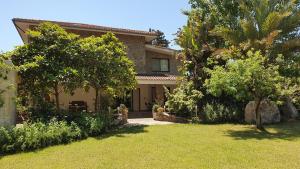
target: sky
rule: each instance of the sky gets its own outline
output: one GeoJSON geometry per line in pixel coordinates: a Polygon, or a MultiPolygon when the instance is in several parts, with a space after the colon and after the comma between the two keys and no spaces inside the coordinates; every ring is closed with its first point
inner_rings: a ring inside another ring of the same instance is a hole
{"type": "MultiPolygon", "coordinates": [[[[24,44],[23,43],[14,26],[11,20],[14,18],[37,19],[71,22],[75,22],[120,28],[124,28],[149,31],[149,28],[158,29],[164,32],[168,40],[172,41],[175,37],[174,33],[186,23],[187,18],[180,11],[189,9],[188,0],[49,0],[45,1],[39,0],[5,0],[1,2],[0,15],[0,51],[4,52],[14,49],[15,46],[24,44]]],[[[178,48],[173,42],[170,47],[175,49],[178,48]]]]}

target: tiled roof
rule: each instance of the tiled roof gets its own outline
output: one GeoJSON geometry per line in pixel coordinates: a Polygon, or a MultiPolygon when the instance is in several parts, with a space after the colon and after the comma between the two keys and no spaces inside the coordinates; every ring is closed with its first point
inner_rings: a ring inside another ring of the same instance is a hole
{"type": "Polygon", "coordinates": [[[176,80],[178,76],[174,75],[164,74],[139,74],[136,76],[137,80],[163,80],[176,81],[176,80]]]}
{"type": "Polygon", "coordinates": [[[157,36],[157,33],[153,32],[144,31],[138,30],[125,29],[121,28],[117,28],[102,26],[95,25],[89,24],[76,23],[68,22],[53,21],[47,20],[26,19],[21,18],[15,18],[14,17],[13,22],[24,22],[28,23],[37,24],[44,22],[51,22],[59,25],[65,27],[77,28],[84,29],[90,29],[106,31],[117,32],[128,33],[137,34],[145,36],[157,36]]]}

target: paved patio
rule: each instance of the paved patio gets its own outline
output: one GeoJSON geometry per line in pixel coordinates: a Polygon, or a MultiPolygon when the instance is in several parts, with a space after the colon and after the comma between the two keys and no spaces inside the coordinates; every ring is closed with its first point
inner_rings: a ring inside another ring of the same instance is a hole
{"type": "Polygon", "coordinates": [[[137,118],[135,119],[128,119],[128,124],[131,125],[162,125],[175,124],[172,122],[156,121],[152,118],[137,118]]]}

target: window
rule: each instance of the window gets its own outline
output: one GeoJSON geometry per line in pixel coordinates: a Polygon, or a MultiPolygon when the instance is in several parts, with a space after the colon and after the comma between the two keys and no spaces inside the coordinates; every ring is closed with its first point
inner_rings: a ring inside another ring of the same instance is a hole
{"type": "Polygon", "coordinates": [[[155,72],[169,72],[169,60],[167,59],[152,59],[152,71],[155,72]]]}

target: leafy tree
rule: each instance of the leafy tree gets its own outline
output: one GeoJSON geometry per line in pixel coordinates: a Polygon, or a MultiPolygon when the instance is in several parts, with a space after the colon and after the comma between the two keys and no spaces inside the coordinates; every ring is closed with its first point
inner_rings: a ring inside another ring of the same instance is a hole
{"type": "Polygon", "coordinates": [[[206,73],[205,69],[211,69],[216,65],[225,65],[228,60],[233,59],[245,59],[247,52],[252,49],[260,50],[264,56],[268,57],[268,62],[265,64],[278,64],[280,73],[287,80],[286,84],[290,83],[295,86],[293,91],[299,91],[299,67],[299,27],[300,20],[299,1],[289,0],[284,1],[280,0],[255,0],[251,1],[243,0],[236,1],[228,0],[190,0],[191,10],[183,12],[188,16],[188,23],[179,31],[177,42],[182,48],[182,53],[178,56],[182,59],[183,65],[181,69],[188,81],[193,81],[196,89],[201,91],[207,99],[206,89],[203,85],[205,80],[210,78],[210,75],[206,73]],[[282,62],[275,61],[281,55],[282,62]]]}
{"type": "Polygon", "coordinates": [[[210,79],[206,81],[205,85],[207,86],[209,92],[215,96],[219,96],[223,93],[233,95],[236,99],[241,100],[246,100],[248,101],[254,99],[256,102],[256,107],[255,111],[256,115],[256,125],[258,129],[263,129],[261,118],[261,115],[258,109],[262,100],[276,95],[280,95],[283,91],[282,84],[283,77],[279,75],[278,66],[271,64],[265,64],[268,62],[268,58],[261,55],[261,52],[248,51],[246,59],[229,60],[225,67],[217,66],[212,70],[208,72],[212,75],[210,79]]]}
{"type": "Polygon", "coordinates": [[[81,54],[83,58],[82,62],[83,66],[82,72],[87,85],[95,89],[95,111],[97,112],[99,109],[99,95],[101,90],[105,90],[110,92],[110,93],[119,95],[126,91],[134,88],[136,83],[134,66],[131,60],[129,60],[125,51],[125,47],[112,33],[108,33],[99,37],[90,37],[80,40],[80,47],[81,54]]]}
{"type": "Polygon", "coordinates": [[[167,40],[165,36],[164,32],[163,32],[159,30],[151,29],[150,27],[149,31],[152,32],[158,33],[157,34],[157,38],[155,38],[155,39],[151,41],[151,44],[156,46],[163,47],[169,47],[170,41],[167,40]]]}
{"type": "Polygon", "coordinates": [[[28,31],[27,34],[29,38],[29,43],[26,44],[15,49],[12,60],[16,66],[22,66],[34,62],[38,64],[38,66],[32,67],[26,69],[20,70],[19,74],[22,80],[20,87],[24,91],[28,92],[33,99],[34,103],[44,101],[44,97],[49,93],[54,94],[56,103],[56,109],[60,110],[59,101],[59,94],[62,88],[66,91],[72,92],[79,84],[77,67],[80,66],[78,56],[77,54],[79,45],[77,44],[78,36],[74,34],[68,33],[62,28],[55,24],[45,22],[33,29],[28,31]]]}
{"type": "Polygon", "coordinates": [[[179,55],[182,60],[183,64],[182,70],[184,75],[189,79],[187,80],[192,80],[197,90],[201,90],[205,94],[205,90],[203,87],[203,83],[209,77],[205,71],[206,68],[212,67],[216,64],[224,64],[221,59],[218,58],[218,54],[221,53],[219,49],[226,46],[225,40],[221,37],[211,33],[219,24],[229,27],[233,29],[236,27],[237,23],[235,22],[239,12],[238,7],[239,4],[235,1],[229,0],[221,0],[223,1],[213,0],[209,1],[205,0],[190,0],[191,7],[191,11],[184,11],[183,13],[188,16],[188,20],[186,25],[178,31],[177,36],[176,42],[181,46],[182,50],[181,54],[179,55]]]}
{"type": "Polygon", "coordinates": [[[210,29],[209,25],[202,21],[200,17],[201,13],[193,11],[189,14],[189,18],[186,26],[183,27],[178,33],[177,43],[182,47],[182,51],[179,55],[183,63],[181,70],[184,75],[190,80],[194,83],[196,90],[202,90],[202,85],[207,76],[204,69],[207,65],[207,59],[212,56],[213,51],[212,47],[209,43],[210,38],[208,32],[210,29]]]}
{"type": "MultiPolygon", "coordinates": [[[[228,44],[233,45],[240,50],[244,54],[251,49],[260,50],[264,56],[268,57],[271,64],[277,62],[278,55],[282,55],[281,61],[279,64],[279,73],[286,78],[286,82],[292,84],[295,92],[291,95],[286,97],[293,97],[293,100],[297,99],[297,93],[299,93],[300,73],[299,61],[300,61],[299,47],[300,37],[299,31],[300,25],[300,7],[299,9],[300,2],[293,0],[256,0],[250,1],[242,0],[239,1],[238,12],[235,13],[237,17],[234,22],[235,29],[233,29],[226,24],[219,23],[211,32],[215,35],[222,37],[228,44]]],[[[226,52],[230,53],[234,52],[230,49],[222,54],[227,56],[226,52]]],[[[220,14],[222,19],[226,14],[220,14]]],[[[237,56],[234,53],[233,56],[237,56]]]]}
{"type": "MultiPolygon", "coordinates": [[[[212,33],[223,38],[227,42],[232,45],[239,47],[245,53],[253,48],[256,50],[260,50],[264,55],[270,58],[269,61],[273,63],[279,54],[283,55],[285,63],[280,68],[281,74],[288,77],[299,77],[299,67],[293,64],[299,62],[299,54],[300,36],[299,32],[300,24],[300,7],[299,9],[300,2],[293,0],[255,0],[251,1],[241,0],[239,4],[236,21],[236,25],[235,30],[221,23],[212,31],[212,33]]],[[[226,14],[222,15],[226,17],[226,14]]]]}
{"type": "MultiPolygon", "coordinates": [[[[225,25],[221,24],[218,25],[213,32],[217,35],[222,37],[227,41],[236,46],[241,45],[242,49],[246,50],[250,50],[252,47],[256,50],[260,50],[268,54],[267,50],[272,51],[283,54],[287,51],[292,51],[299,46],[299,36],[298,32],[300,24],[300,15],[299,2],[294,0],[284,0],[286,1],[278,0],[253,0],[251,1],[241,0],[238,7],[239,11],[235,22],[237,22],[236,29],[233,29],[225,25]]],[[[276,55],[272,55],[274,60],[276,55]]]]}
{"type": "Polygon", "coordinates": [[[206,79],[209,78],[209,74],[205,70],[212,67],[216,64],[222,64],[213,61],[218,52],[218,48],[221,46],[224,46],[224,41],[219,37],[212,35],[209,33],[214,27],[215,22],[212,18],[212,15],[208,15],[205,10],[192,9],[191,11],[184,11],[188,18],[187,24],[181,28],[178,32],[176,41],[178,45],[180,45],[182,49],[178,56],[182,63],[180,71],[184,77],[184,81],[190,82],[191,80],[194,89],[202,93],[205,96],[198,99],[197,105],[201,108],[211,97],[203,85],[206,79]]]}

